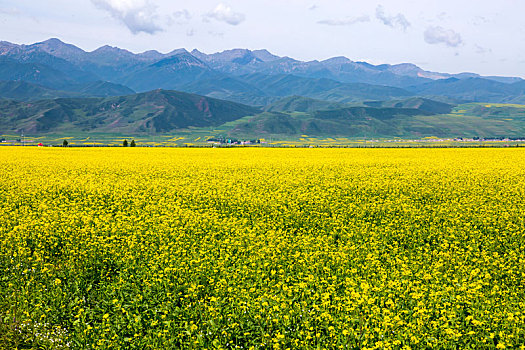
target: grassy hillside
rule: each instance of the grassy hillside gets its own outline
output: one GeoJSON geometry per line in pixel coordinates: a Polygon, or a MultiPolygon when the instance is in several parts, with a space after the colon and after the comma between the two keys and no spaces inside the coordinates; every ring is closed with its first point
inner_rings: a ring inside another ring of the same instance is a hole
{"type": "Polygon", "coordinates": [[[291,96],[279,100],[265,107],[265,111],[272,112],[314,112],[318,110],[339,109],[344,107],[344,104],[333,102],[320,100],[299,96],[291,96]]]}
{"type": "Polygon", "coordinates": [[[2,128],[1,133],[17,133],[22,130],[27,133],[88,132],[134,133],[160,133],[190,127],[205,127],[217,125],[249,115],[257,114],[259,110],[255,108],[231,102],[218,100],[197,95],[172,91],[156,90],[147,93],[108,98],[68,98],[38,101],[30,103],[4,100],[0,102],[0,124],[2,128]]]}
{"type": "Polygon", "coordinates": [[[0,98],[11,99],[22,101],[30,101],[46,99],[52,99],[62,97],[79,97],[82,95],[78,92],[54,90],[37,84],[29,83],[25,81],[0,81],[0,98]]]}
{"type": "Polygon", "coordinates": [[[264,92],[269,96],[280,96],[282,97],[298,95],[323,100],[339,102],[351,102],[367,100],[383,100],[393,98],[398,98],[409,97],[413,95],[411,92],[400,88],[360,83],[342,83],[334,80],[323,78],[312,78],[281,74],[276,75],[251,74],[240,76],[239,78],[264,92]]]}
{"type": "Polygon", "coordinates": [[[275,102],[263,109],[193,94],[162,90],[155,90],[149,92],[125,96],[102,98],[63,98],[24,102],[9,100],[0,100],[0,134],[17,135],[21,133],[36,135],[92,135],[97,134],[150,136],[185,133],[190,138],[202,140],[210,137],[229,136],[241,139],[253,139],[271,137],[277,139],[298,138],[304,134],[326,137],[369,138],[405,138],[438,137],[443,138],[466,137],[525,137],[525,106],[517,104],[470,103],[456,106],[423,98],[411,98],[404,100],[366,102],[360,105],[348,105],[298,96],[288,97],[275,102]]]}
{"type": "Polygon", "coordinates": [[[48,87],[54,89],[60,89],[72,84],[76,83],[76,81],[63,72],[57,70],[43,64],[22,62],[16,61],[4,56],[0,56],[0,80],[9,81],[23,81],[48,87]]]}
{"type": "Polygon", "coordinates": [[[515,101],[522,98],[523,94],[521,83],[509,84],[481,78],[473,78],[463,79],[451,78],[449,79],[439,80],[412,87],[408,89],[416,95],[423,96],[443,96],[469,102],[495,102],[506,103],[511,101],[515,101]]]}
{"type": "Polygon", "coordinates": [[[402,108],[415,108],[429,113],[436,114],[444,114],[451,113],[454,106],[453,104],[445,103],[424,98],[418,97],[415,97],[404,100],[378,101],[373,101],[365,102],[364,104],[371,107],[379,107],[402,108]]]}
{"type": "Polygon", "coordinates": [[[124,85],[112,83],[104,81],[96,81],[83,84],[80,84],[69,87],[69,90],[80,93],[84,96],[98,97],[121,96],[126,95],[130,95],[136,92],[124,85]]]}
{"type": "Polygon", "coordinates": [[[67,86],[67,90],[55,90],[41,85],[29,83],[25,81],[0,81],[0,98],[12,99],[20,101],[32,101],[48,99],[75,97],[103,97],[129,95],[134,93],[134,91],[122,85],[101,81],[90,82],[81,84],[75,84],[67,86]]]}
{"type": "MultiPolygon", "coordinates": [[[[231,135],[296,135],[305,134],[322,136],[323,135],[357,137],[387,135],[396,136],[404,134],[403,130],[398,127],[399,120],[420,115],[430,115],[430,113],[413,108],[384,108],[362,107],[346,107],[337,109],[317,110],[307,113],[293,112],[295,113],[266,112],[253,117],[247,117],[224,126],[231,135]]],[[[297,100],[304,101],[302,98],[297,100]]]]}
{"type": "Polygon", "coordinates": [[[473,103],[460,105],[451,109],[450,113],[440,114],[428,112],[426,104],[420,104],[423,109],[413,108],[393,108],[353,107],[331,110],[322,110],[311,113],[271,113],[267,112],[253,117],[246,117],[234,122],[223,125],[219,129],[226,129],[228,134],[234,137],[272,137],[276,139],[286,139],[293,135],[297,137],[303,134],[320,137],[377,138],[405,138],[409,139],[425,137],[453,138],[458,137],[470,138],[475,137],[489,138],[498,137],[525,138],[525,105],[481,104],[473,103]]]}
{"type": "Polygon", "coordinates": [[[227,100],[250,105],[258,105],[263,106],[274,100],[278,99],[278,97],[273,97],[260,89],[242,80],[231,77],[219,77],[212,79],[207,79],[194,81],[181,88],[185,91],[215,98],[227,100]]]}

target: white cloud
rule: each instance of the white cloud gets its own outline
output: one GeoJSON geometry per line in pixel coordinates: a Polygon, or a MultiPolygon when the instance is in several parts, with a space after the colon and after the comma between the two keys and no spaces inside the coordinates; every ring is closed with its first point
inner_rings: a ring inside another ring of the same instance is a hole
{"type": "Polygon", "coordinates": [[[156,11],[156,5],[153,4],[151,0],[91,0],[94,5],[108,12],[111,16],[120,21],[134,34],[137,34],[141,32],[152,34],[163,30],[156,22],[158,18],[156,11]]]}
{"type": "Polygon", "coordinates": [[[492,53],[492,49],[483,47],[476,44],[475,46],[476,50],[476,53],[481,54],[492,53]]]}
{"type": "Polygon", "coordinates": [[[187,9],[182,9],[184,10],[175,11],[171,16],[167,16],[167,21],[168,25],[178,24],[179,25],[186,24],[191,20],[193,16],[191,14],[187,9]]]}
{"type": "Polygon", "coordinates": [[[235,12],[227,5],[221,3],[216,6],[214,10],[205,15],[205,20],[209,19],[213,19],[227,23],[231,25],[237,25],[241,23],[245,20],[245,15],[241,13],[235,12]]]}
{"type": "Polygon", "coordinates": [[[473,24],[477,26],[478,26],[490,23],[491,21],[491,20],[483,16],[476,16],[474,19],[473,24]]]}
{"type": "Polygon", "coordinates": [[[184,9],[183,10],[177,11],[173,13],[173,17],[177,19],[181,19],[190,20],[192,17],[188,10],[184,9]]]}
{"type": "Polygon", "coordinates": [[[448,12],[442,12],[436,16],[440,21],[444,21],[450,17],[447,13],[448,12]]]}
{"type": "Polygon", "coordinates": [[[340,20],[330,20],[332,19],[321,20],[316,23],[321,24],[333,26],[342,26],[351,25],[362,22],[369,22],[371,18],[367,15],[363,15],[363,16],[351,18],[348,18],[340,20]]]}
{"type": "Polygon", "coordinates": [[[376,18],[380,20],[384,25],[394,28],[395,27],[399,27],[405,30],[411,25],[410,23],[403,14],[399,13],[397,15],[393,16],[386,15],[383,6],[379,5],[376,9],[376,18]]]}
{"type": "Polygon", "coordinates": [[[10,15],[15,16],[20,16],[21,14],[20,10],[15,7],[7,8],[1,8],[0,6],[0,14],[10,15]]]}
{"type": "Polygon", "coordinates": [[[454,31],[449,29],[445,29],[439,26],[432,26],[427,28],[427,29],[424,33],[424,40],[429,44],[444,44],[450,47],[457,47],[463,43],[462,39],[460,34],[454,31]]]}
{"type": "Polygon", "coordinates": [[[224,37],[224,33],[220,32],[210,31],[208,31],[208,33],[210,36],[217,37],[224,37]]]}

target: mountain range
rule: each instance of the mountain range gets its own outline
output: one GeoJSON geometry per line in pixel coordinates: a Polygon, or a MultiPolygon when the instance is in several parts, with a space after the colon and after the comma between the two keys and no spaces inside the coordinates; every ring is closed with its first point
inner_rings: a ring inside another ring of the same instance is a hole
{"type": "Polygon", "coordinates": [[[520,104],[525,102],[525,81],[517,77],[486,77],[473,73],[452,74],[426,71],[411,63],[374,65],[364,62],[356,62],[344,57],[335,57],[327,60],[303,62],[289,57],[281,57],[264,50],[235,49],[212,54],[177,49],[165,54],[154,50],[136,54],[117,47],[105,46],[89,52],[55,38],[26,46],[0,41],[0,119],[0,132],[14,132],[24,129],[38,133],[66,131],[70,128],[88,131],[162,133],[189,127],[209,127],[244,119],[243,124],[235,125],[236,131],[261,130],[259,126],[270,123],[275,134],[304,130],[305,120],[310,120],[314,132],[329,133],[355,130],[362,118],[371,118],[382,123],[380,135],[390,135],[386,121],[400,115],[407,117],[449,113],[458,104],[475,102],[520,104]],[[299,121],[294,113],[309,114],[299,121]]]}

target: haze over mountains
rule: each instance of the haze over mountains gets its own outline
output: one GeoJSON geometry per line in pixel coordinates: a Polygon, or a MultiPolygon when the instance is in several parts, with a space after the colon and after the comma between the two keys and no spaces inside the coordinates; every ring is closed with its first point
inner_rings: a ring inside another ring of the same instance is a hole
{"type": "MultiPolygon", "coordinates": [[[[287,57],[279,57],[265,50],[235,49],[213,54],[177,49],[165,54],[153,50],[137,54],[119,48],[104,46],[90,53],[55,38],[31,45],[20,45],[0,41],[0,98],[4,98],[0,132],[17,132],[22,129],[37,132],[66,131],[67,127],[87,131],[168,132],[182,128],[211,126],[245,117],[261,115],[263,120],[285,118],[299,133],[306,118],[299,122],[289,113],[300,112],[318,120],[345,122],[349,133],[358,116],[365,118],[377,118],[381,120],[398,115],[409,116],[449,113],[455,104],[470,102],[505,103],[525,103],[525,81],[515,77],[483,77],[473,73],[450,74],[426,71],[410,63],[373,65],[365,62],[355,62],[342,56],[322,61],[303,62],[287,57]],[[162,92],[157,89],[179,91],[189,93],[162,92]],[[40,101],[28,106],[27,101],[40,101]],[[399,101],[390,105],[384,101],[399,101]],[[400,101],[420,101],[408,104],[400,101]],[[113,96],[126,96],[118,100],[113,96]],[[433,107],[425,110],[420,106],[433,107]]],[[[338,128],[312,127],[315,133],[337,133],[338,128]]],[[[274,133],[289,132],[291,127],[285,127],[286,131],[275,129],[274,133]]],[[[388,129],[383,129],[380,134],[389,135],[388,129]]]]}

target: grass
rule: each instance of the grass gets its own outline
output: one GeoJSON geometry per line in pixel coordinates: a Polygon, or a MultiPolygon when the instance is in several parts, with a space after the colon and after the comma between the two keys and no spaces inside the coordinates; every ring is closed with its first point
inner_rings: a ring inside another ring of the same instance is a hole
{"type": "MultiPolygon", "coordinates": [[[[503,104],[470,103],[457,106],[449,115],[417,116],[400,118],[396,121],[397,137],[387,137],[370,132],[363,127],[362,131],[363,135],[359,137],[347,137],[329,134],[309,135],[304,134],[290,135],[262,132],[256,123],[249,124],[254,118],[253,116],[245,117],[214,128],[198,128],[192,127],[167,134],[125,134],[68,132],[38,135],[24,135],[29,144],[34,145],[41,142],[46,145],[61,145],[63,140],[67,140],[71,146],[119,146],[124,139],[136,141],[138,146],[164,146],[168,147],[207,146],[209,138],[233,138],[244,140],[265,139],[269,143],[264,145],[299,147],[306,146],[336,147],[341,146],[355,147],[370,146],[428,146],[505,146],[506,142],[453,142],[453,138],[492,137],[525,137],[525,105],[503,104]],[[239,126],[248,124],[252,125],[242,132],[236,131],[239,126]],[[436,135],[432,141],[428,139],[430,135],[436,135]],[[437,142],[438,138],[446,141],[437,142]]],[[[306,120],[310,118],[306,113],[290,113],[292,117],[306,120]]],[[[20,139],[21,135],[7,134],[0,137],[9,140],[20,139]]],[[[521,141],[511,143],[521,145],[521,141]]]]}

